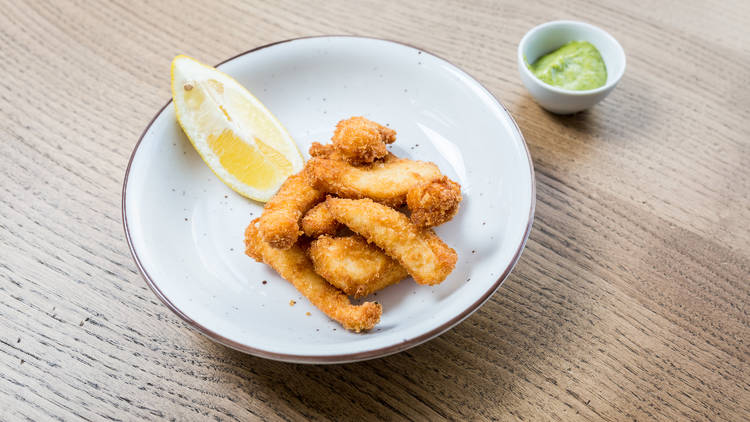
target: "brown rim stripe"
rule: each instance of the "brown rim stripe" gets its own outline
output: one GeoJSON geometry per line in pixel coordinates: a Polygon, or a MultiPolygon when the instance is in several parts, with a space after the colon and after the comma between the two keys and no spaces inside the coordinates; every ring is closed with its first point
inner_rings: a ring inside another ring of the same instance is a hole
{"type": "MultiPolygon", "coordinates": [[[[160,109],[145,128],[134,147],[127,166],[123,183],[122,198],[122,221],[129,249],[139,271],[149,287],[160,300],[172,311],[200,333],[214,341],[236,350],[260,357],[287,362],[302,363],[346,363],[383,357],[403,351],[423,343],[445,332],[464,320],[474,312],[497,291],[518,261],[530,234],[534,216],[536,197],[534,166],[523,134],[509,111],[481,82],[472,77],[496,102],[508,115],[525,148],[529,163],[531,186],[531,202],[527,226],[522,240],[509,264],[494,284],[476,301],[452,319],[428,332],[403,342],[378,349],[355,353],[337,355],[315,356],[275,353],[233,341],[209,329],[188,317],[164,295],[143,266],[139,257],[133,246],[127,218],[126,199],[128,180],[133,160],[144,137],[155,121],[172,101],[171,99],[160,109]]],[[[279,44],[305,39],[320,38],[353,38],[374,40],[387,42],[416,49],[446,62],[470,76],[469,74],[443,58],[418,47],[395,41],[378,38],[340,35],[314,36],[296,38],[270,43],[241,53],[219,63],[216,67],[242,56],[279,44]]]]}

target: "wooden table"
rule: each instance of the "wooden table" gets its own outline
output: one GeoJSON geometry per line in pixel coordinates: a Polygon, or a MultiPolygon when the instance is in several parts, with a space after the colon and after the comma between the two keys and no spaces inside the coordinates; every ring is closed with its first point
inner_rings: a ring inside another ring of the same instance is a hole
{"type": "Polygon", "coordinates": [[[750,420],[750,177],[750,8],[748,3],[685,1],[632,4],[617,1],[469,2],[413,6],[401,1],[250,4],[195,1],[133,3],[120,0],[106,4],[70,1],[27,3],[2,1],[0,29],[0,420],[124,419],[128,420],[369,419],[676,420],[750,420]],[[537,172],[537,207],[533,231],[519,264],[503,286],[482,309],[450,332],[417,348],[384,359],[338,366],[306,366],[262,360],[217,345],[190,329],[149,291],[130,257],[120,221],[121,185],[129,155],[141,131],[170,95],[168,72],[171,57],[182,52],[211,63],[273,41],[315,34],[356,34],[404,41],[440,55],[471,73],[508,106],[526,137],[537,172]],[[516,43],[535,24],[561,18],[584,20],[607,29],[621,42],[629,59],[626,74],[614,93],[591,111],[560,118],[542,111],[523,88],[516,70],[516,43]]]}

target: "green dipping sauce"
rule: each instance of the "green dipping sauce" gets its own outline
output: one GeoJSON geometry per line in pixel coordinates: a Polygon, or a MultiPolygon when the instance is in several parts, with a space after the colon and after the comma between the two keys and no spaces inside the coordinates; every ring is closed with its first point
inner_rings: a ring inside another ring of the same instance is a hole
{"type": "Polygon", "coordinates": [[[599,52],[594,45],[586,41],[571,41],[560,48],[539,58],[535,63],[526,65],[536,77],[547,84],[570,90],[592,90],[605,85],[607,78],[606,66],[599,52]]]}

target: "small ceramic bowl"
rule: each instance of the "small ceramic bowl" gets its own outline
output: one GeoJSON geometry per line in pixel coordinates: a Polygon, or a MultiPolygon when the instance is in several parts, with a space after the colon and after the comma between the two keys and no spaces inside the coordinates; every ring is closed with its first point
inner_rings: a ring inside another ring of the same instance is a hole
{"type": "Polygon", "coordinates": [[[591,107],[606,97],[615,87],[624,73],[626,65],[626,60],[624,51],[620,44],[607,32],[595,26],[586,23],[574,21],[551,21],[538,26],[528,31],[519,43],[517,56],[519,72],[524,85],[538,104],[550,112],[558,114],[571,114],[591,107]],[[588,41],[598,49],[605,63],[607,70],[607,80],[604,86],[591,90],[578,91],[559,88],[548,84],[540,80],[528,69],[526,62],[533,63],[542,56],[557,49],[570,41],[588,41]]]}

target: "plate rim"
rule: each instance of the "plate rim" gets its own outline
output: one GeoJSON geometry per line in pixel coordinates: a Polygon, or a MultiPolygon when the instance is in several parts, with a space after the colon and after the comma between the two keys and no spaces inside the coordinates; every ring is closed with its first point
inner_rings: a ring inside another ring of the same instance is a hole
{"type": "Polygon", "coordinates": [[[474,302],[448,321],[420,335],[402,342],[366,351],[341,354],[317,355],[310,355],[272,352],[232,340],[206,327],[189,317],[166,297],[151,277],[143,265],[135,249],[128,222],[126,207],[126,199],[129,176],[135,156],[145,136],[156,120],[172,102],[171,98],[157,111],[141,134],[130,155],[123,180],[121,210],[122,223],[129,249],[132,257],[140,274],[154,294],[159,298],[164,305],[189,325],[189,327],[213,341],[235,350],[255,356],[283,362],[315,364],[326,364],[347,363],[379,358],[404,351],[437,337],[459,324],[479,309],[500,287],[518,262],[529,238],[534,219],[536,200],[536,185],[534,165],[527,143],[517,123],[508,109],[486,86],[467,72],[446,59],[425,49],[406,43],[383,38],[346,35],[317,35],[291,38],[262,45],[240,53],[218,63],[215,67],[254,52],[277,45],[305,39],[346,38],[381,41],[415,49],[431,55],[462,71],[483,88],[497,103],[508,116],[525,149],[530,171],[530,204],[527,225],[522,239],[509,264],[494,283],[474,302]]]}

